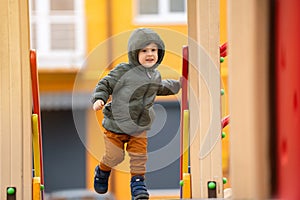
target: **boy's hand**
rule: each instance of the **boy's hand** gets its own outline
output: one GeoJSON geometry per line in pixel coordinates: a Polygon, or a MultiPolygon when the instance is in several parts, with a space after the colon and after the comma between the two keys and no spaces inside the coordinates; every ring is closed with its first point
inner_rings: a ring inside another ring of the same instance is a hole
{"type": "Polygon", "coordinates": [[[97,100],[93,105],[93,106],[94,111],[97,111],[102,109],[104,105],[104,102],[101,100],[97,100]]]}

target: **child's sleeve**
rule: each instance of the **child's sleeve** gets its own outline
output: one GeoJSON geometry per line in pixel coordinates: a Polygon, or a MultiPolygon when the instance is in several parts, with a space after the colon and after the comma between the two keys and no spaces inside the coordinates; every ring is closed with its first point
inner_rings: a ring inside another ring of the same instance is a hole
{"type": "Polygon", "coordinates": [[[108,75],[101,79],[96,86],[91,100],[92,102],[93,103],[100,99],[104,101],[104,103],[106,103],[110,95],[112,94],[115,87],[117,83],[125,72],[125,67],[124,69],[123,65],[119,65],[110,71],[108,75]]]}
{"type": "Polygon", "coordinates": [[[178,93],[181,87],[180,81],[169,79],[165,79],[167,80],[162,80],[162,81],[158,90],[157,94],[158,96],[162,96],[173,95],[178,93]]]}

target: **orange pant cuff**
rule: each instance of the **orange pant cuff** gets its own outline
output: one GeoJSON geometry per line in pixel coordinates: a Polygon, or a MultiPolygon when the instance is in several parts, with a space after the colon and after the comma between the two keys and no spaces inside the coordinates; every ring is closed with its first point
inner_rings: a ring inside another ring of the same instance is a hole
{"type": "Polygon", "coordinates": [[[108,166],[102,163],[100,163],[99,166],[102,171],[107,171],[105,172],[111,171],[111,167],[108,166]]]}

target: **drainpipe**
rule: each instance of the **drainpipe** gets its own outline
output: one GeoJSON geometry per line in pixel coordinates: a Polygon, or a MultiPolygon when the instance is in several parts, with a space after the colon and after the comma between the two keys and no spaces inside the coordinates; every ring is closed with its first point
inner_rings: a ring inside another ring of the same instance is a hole
{"type": "Polygon", "coordinates": [[[107,59],[109,63],[108,70],[109,68],[109,70],[113,68],[112,64],[113,62],[113,45],[112,40],[111,38],[113,33],[112,26],[112,13],[113,11],[112,6],[113,8],[112,3],[114,1],[110,0],[107,0],[106,3],[107,16],[106,20],[107,24],[107,33],[106,31],[108,45],[107,49],[108,55],[107,54],[107,59]]]}

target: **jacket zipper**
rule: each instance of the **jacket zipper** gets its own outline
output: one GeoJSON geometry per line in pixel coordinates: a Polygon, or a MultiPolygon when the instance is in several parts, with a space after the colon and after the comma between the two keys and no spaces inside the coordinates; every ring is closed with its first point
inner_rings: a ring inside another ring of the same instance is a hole
{"type": "MultiPolygon", "coordinates": [[[[145,107],[145,103],[146,95],[147,94],[150,87],[150,83],[151,84],[150,82],[147,87],[146,91],[143,97],[143,107],[145,107]]],[[[149,71],[150,70],[145,69],[147,70],[145,70],[147,75],[150,80],[152,79],[152,77],[149,71]]]]}
{"type": "Polygon", "coordinates": [[[152,78],[150,73],[149,70],[146,70],[146,73],[149,79],[151,79],[152,78]]]}
{"type": "MultiPolygon", "coordinates": [[[[147,87],[146,91],[143,96],[143,110],[139,115],[138,120],[138,124],[141,117],[144,112],[145,107],[145,103],[146,95],[150,87],[150,82],[147,87]]],[[[147,77],[151,80],[152,76],[151,78],[151,75],[147,69],[145,70],[146,72],[147,77]]]]}

